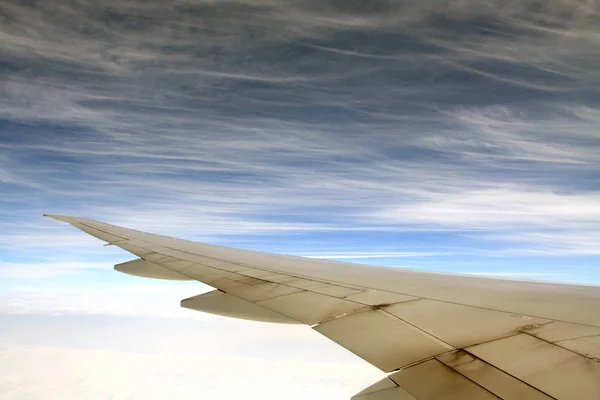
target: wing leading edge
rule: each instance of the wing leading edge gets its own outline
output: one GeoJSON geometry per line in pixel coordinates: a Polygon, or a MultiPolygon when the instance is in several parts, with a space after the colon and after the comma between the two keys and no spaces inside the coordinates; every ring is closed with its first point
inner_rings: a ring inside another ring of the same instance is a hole
{"type": "Polygon", "coordinates": [[[600,395],[600,293],[599,287],[506,280],[423,272],[310,259],[216,246],[151,234],[83,218],[47,215],[66,222],[100,239],[136,255],[140,259],[118,265],[115,269],[136,275],[164,279],[194,279],[214,287],[216,291],[182,300],[183,307],[235,317],[272,322],[308,324],[314,329],[389,374],[386,378],[353,397],[360,400],[497,398],[508,399],[599,399],[600,395]]]}

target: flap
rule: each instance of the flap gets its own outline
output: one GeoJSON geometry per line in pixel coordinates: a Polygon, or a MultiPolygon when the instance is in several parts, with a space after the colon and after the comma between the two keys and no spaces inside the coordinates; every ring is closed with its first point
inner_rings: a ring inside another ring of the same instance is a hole
{"type": "Polygon", "coordinates": [[[167,269],[149,261],[137,258],[137,259],[115,265],[114,270],[131,275],[155,279],[170,280],[193,280],[192,278],[172,270],[167,269]]]}
{"type": "Polygon", "coordinates": [[[242,299],[217,290],[182,300],[181,305],[182,307],[218,315],[235,318],[265,322],[293,324],[299,324],[299,322],[276,312],[242,299]]]}

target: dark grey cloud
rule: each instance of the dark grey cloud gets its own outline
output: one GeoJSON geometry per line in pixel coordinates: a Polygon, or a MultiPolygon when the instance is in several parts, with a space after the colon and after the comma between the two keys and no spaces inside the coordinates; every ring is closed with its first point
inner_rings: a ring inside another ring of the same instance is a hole
{"type": "Polygon", "coordinates": [[[519,101],[540,100],[590,101],[597,89],[598,75],[598,8],[594,3],[560,2],[463,2],[433,1],[417,5],[406,2],[371,3],[273,2],[111,2],[59,1],[55,2],[7,3],[3,6],[4,69],[9,78],[6,93],[18,108],[30,103],[61,110],[54,95],[84,108],[118,108],[138,113],[187,111],[210,108],[217,115],[256,115],[315,120],[332,119],[336,122],[364,117],[360,112],[381,111],[392,113],[400,104],[408,111],[424,112],[429,104],[483,105],[513,102],[518,92],[519,101]],[[32,98],[33,87],[46,86],[48,94],[32,98]]]}

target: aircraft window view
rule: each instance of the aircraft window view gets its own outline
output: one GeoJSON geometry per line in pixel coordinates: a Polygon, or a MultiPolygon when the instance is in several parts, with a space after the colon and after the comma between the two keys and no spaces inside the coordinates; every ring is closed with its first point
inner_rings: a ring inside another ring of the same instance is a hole
{"type": "Polygon", "coordinates": [[[320,400],[555,399],[600,400],[600,2],[593,0],[426,0],[317,1],[263,0],[1,0],[0,13],[0,399],[315,399],[320,400]]]}

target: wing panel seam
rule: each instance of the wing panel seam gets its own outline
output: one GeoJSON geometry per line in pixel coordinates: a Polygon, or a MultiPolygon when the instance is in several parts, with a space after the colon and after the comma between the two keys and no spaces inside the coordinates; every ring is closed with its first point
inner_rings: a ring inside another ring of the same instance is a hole
{"type": "MultiPolygon", "coordinates": [[[[521,379],[513,375],[501,368],[477,356],[469,351],[468,348],[463,348],[458,351],[463,351],[472,357],[502,372],[520,382],[544,394],[550,398],[555,400],[559,400],[557,398],[536,387],[521,379]]],[[[497,340],[502,340],[501,338],[497,340]]],[[[440,362],[444,364],[441,360],[440,362]]],[[[459,373],[461,372],[456,371],[459,373]]]]}

